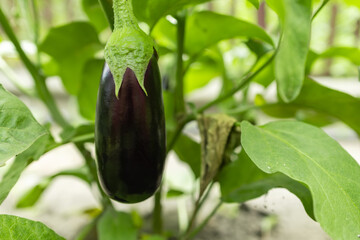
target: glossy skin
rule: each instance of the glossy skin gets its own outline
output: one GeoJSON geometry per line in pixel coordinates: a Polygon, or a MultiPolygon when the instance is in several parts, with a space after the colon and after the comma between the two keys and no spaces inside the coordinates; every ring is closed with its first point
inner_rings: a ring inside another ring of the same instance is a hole
{"type": "Polygon", "coordinates": [[[104,191],[113,199],[125,203],[134,203],[142,201],[152,196],[159,186],[161,182],[165,158],[166,147],[165,130],[165,124],[160,76],[157,62],[157,58],[154,54],[146,70],[144,85],[147,92],[148,96],[145,95],[138,82],[133,71],[128,68],[125,73],[121,87],[117,99],[115,95],[115,87],[112,75],[107,64],[105,64],[98,94],[98,98],[96,111],[95,134],[95,141],[99,179],[104,191]]]}

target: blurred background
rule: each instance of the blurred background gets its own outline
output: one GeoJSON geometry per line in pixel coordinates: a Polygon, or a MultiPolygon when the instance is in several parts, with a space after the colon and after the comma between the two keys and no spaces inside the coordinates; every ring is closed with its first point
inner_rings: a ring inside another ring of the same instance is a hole
{"type": "MultiPolygon", "coordinates": [[[[98,33],[101,44],[105,43],[111,32],[107,26],[107,22],[100,8],[96,7],[96,0],[1,0],[0,6],[6,14],[25,51],[31,59],[42,67],[46,75],[52,76],[47,81],[47,85],[54,94],[62,112],[73,124],[81,124],[87,121],[79,109],[78,96],[69,95],[64,87],[60,78],[54,74],[59,70],[57,65],[47,54],[37,55],[36,46],[43,41],[51,28],[75,21],[91,21],[98,33]]],[[[0,213],[14,214],[43,222],[68,239],[72,239],[82,226],[86,224],[99,206],[90,189],[83,183],[70,177],[57,178],[46,191],[34,208],[28,209],[17,209],[16,204],[22,193],[40,182],[43,177],[67,169],[82,165],[81,157],[71,145],[67,145],[47,154],[27,169],[7,199],[0,207],[0,213]]],[[[299,200],[285,189],[277,189],[271,191],[265,196],[249,202],[243,206],[229,204],[223,207],[217,216],[210,221],[209,226],[195,239],[304,239],[315,240],[330,239],[317,224],[307,216],[299,200]]],[[[328,56],[337,56],[330,59],[325,57],[319,58],[312,67],[311,74],[317,81],[331,88],[343,91],[360,98],[359,78],[360,64],[360,4],[356,1],[333,1],[329,2],[314,20],[312,30],[311,50],[316,54],[320,54],[333,47],[336,53],[327,52],[328,56]]],[[[38,121],[44,123],[52,121],[42,103],[27,96],[32,94],[33,83],[11,43],[0,29],[0,82],[7,89],[19,97],[31,110],[38,121]]],[[[263,2],[258,10],[246,0],[215,0],[209,3],[198,5],[195,9],[212,11],[233,16],[259,25],[276,40],[279,36],[279,23],[276,14],[263,2]]],[[[194,65],[185,76],[187,101],[197,104],[201,104],[215,98],[221,87],[221,74],[208,68],[202,68],[194,65]]],[[[245,73],[257,58],[240,38],[219,42],[218,47],[223,56],[225,66],[230,79],[245,73]]],[[[195,180],[188,167],[176,159],[176,154],[171,154],[167,162],[165,178],[169,185],[185,191],[191,187],[195,180]]],[[[340,122],[324,127],[327,133],[338,141],[356,160],[360,161],[360,143],[355,132],[340,122]]],[[[177,209],[183,210],[189,208],[186,199],[170,199],[166,203],[165,212],[169,217],[169,229],[179,221],[185,221],[186,217],[173,214],[177,209]]],[[[254,84],[249,91],[250,100],[259,92],[271,100],[276,97],[276,87],[271,85],[267,88],[254,84]]],[[[150,214],[152,203],[151,199],[142,203],[129,206],[117,204],[118,209],[135,210],[146,215],[150,214]]],[[[160,59],[160,68],[165,81],[167,77],[171,77],[172,58],[163,53],[160,59]]],[[[197,137],[196,126],[191,123],[185,131],[197,137]]],[[[258,123],[264,123],[272,119],[264,115],[257,116],[258,123]]],[[[149,27],[142,23],[143,30],[149,31],[149,27]]],[[[102,52],[98,51],[97,56],[102,58],[102,52]]],[[[0,168],[0,176],[5,172],[0,168]]],[[[93,151],[93,146],[89,145],[89,149],[93,151]]],[[[219,197],[215,192],[213,198],[219,197]]]]}

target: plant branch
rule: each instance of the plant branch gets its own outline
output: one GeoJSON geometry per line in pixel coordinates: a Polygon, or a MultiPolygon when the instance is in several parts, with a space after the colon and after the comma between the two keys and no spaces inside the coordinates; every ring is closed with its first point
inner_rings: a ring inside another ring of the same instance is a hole
{"type": "Polygon", "coordinates": [[[37,93],[39,97],[47,107],[51,114],[55,122],[59,124],[62,127],[66,127],[70,125],[67,122],[63,117],[58,108],[53,97],[47,87],[45,81],[45,77],[41,73],[39,69],[32,63],[25,53],[20,44],[10,25],[8,20],[0,7],[0,23],[4,31],[8,37],[15,47],[15,48],[18,53],[21,60],[33,78],[36,86],[37,93]]]}
{"type": "Polygon", "coordinates": [[[162,194],[162,182],[157,192],[155,194],[154,205],[153,224],[153,232],[161,235],[163,231],[163,227],[162,210],[162,206],[161,202],[162,194]]]}
{"type": "Polygon", "coordinates": [[[312,18],[313,21],[315,18],[319,13],[327,4],[330,0],[324,0],[320,6],[313,15],[312,18]]]}
{"type": "Polygon", "coordinates": [[[214,208],[211,212],[197,228],[186,237],[184,239],[186,240],[191,239],[197,235],[204,227],[215,214],[219,208],[220,208],[223,203],[221,200],[214,208]]]}
{"type": "Polygon", "coordinates": [[[177,17],[177,59],[176,76],[175,93],[174,91],[175,118],[179,117],[180,116],[186,112],[185,107],[184,93],[184,89],[183,76],[184,76],[183,69],[183,62],[184,44],[185,34],[186,14],[182,11],[177,17]]]}
{"type": "Polygon", "coordinates": [[[240,90],[244,88],[247,84],[251,82],[251,80],[255,77],[263,70],[274,60],[276,53],[276,51],[260,68],[253,73],[252,74],[248,74],[243,78],[241,82],[238,86],[234,88],[230,91],[222,95],[210,102],[206,104],[200,108],[198,110],[199,113],[202,113],[209,108],[219,103],[232,96],[240,90]]]}

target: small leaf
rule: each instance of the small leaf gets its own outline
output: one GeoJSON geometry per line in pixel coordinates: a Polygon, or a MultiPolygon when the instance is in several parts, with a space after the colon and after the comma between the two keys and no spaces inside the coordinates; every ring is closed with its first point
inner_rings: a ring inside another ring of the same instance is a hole
{"type": "Polygon", "coordinates": [[[284,102],[291,102],[299,95],[305,75],[306,60],[309,49],[311,26],[311,17],[312,11],[311,0],[303,0],[299,1],[289,0],[267,0],[267,2],[279,16],[282,26],[282,35],[275,61],[275,74],[279,93],[284,102]]]}
{"type": "Polygon", "coordinates": [[[280,172],[285,174],[295,180],[307,185],[313,197],[315,218],[326,232],[334,239],[354,239],[360,233],[360,184],[358,180],[360,177],[360,166],[339,144],[320,129],[304,123],[292,121],[279,121],[267,124],[261,127],[256,127],[247,122],[241,123],[242,135],[242,144],[246,152],[252,161],[263,171],[270,174],[280,172]]]}
{"type": "Polygon", "coordinates": [[[17,203],[16,206],[16,208],[26,208],[34,206],[41,196],[48,186],[49,186],[50,182],[48,179],[45,179],[44,181],[38,184],[23,195],[17,203]]]}
{"type": "Polygon", "coordinates": [[[92,60],[87,61],[84,67],[82,76],[81,87],[78,92],[77,99],[79,107],[80,114],[87,119],[94,121],[95,119],[95,114],[98,90],[104,64],[104,60],[94,59],[90,59],[92,60]]]}
{"type": "Polygon", "coordinates": [[[7,160],[17,154],[22,152],[28,148],[38,139],[43,136],[48,134],[47,130],[38,123],[32,115],[29,109],[15,96],[5,90],[0,83],[0,165],[4,165],[7,160]]]}
{"type": "Polygon", "coordinates": [[[24,239],[41,240],[45,239],[50,240],[65,240],[65,239],[56,234],[56,233],[45,225],[43,223],[22,218],[16,216],[6,215],[0,215],[0,227],[1,239],[8,240],[13,240],[11,239],[17,240],[24,239]]]}
{"type": "Polygon", "coordinates": [[[230,134],[236,121],[237,120],[226,115],[221,115],[216,115],[202,116],[198,117],[198,123],[201,139],[201,159],[202,157],[201,167],[200,196],[202,194],[208,185],[213,179],[217,174],[223,162],[225,150],[227,145],[230,134]]]}
{"type": "Polygon", "coordinates": [[[73,22],[65,25],[52,28],[47,35],[39,47],[40,51],[44,52],[54,58],[58,64],[59,68],[59,74],[66,89],[71,94],[76,95],[80,89],[84,67],[86,62],[90,59],[94,57],[95,53],[103,48],[103,47],[98,38],[97,32],[92,25],[87,22],[73,22]]]}
{"type": "Polygon", "coordinates": [[[0,204],[5,200],[11,190],[19,179],[21,174],[29,164],[33,161],[38,159],[45,151],[49,141],[49,135],[44,135],[34,142],[32,146],[31,146],[25,151],[17,156],[12,164],[3,177],[0,183],[0,204]]]}
{"type": "Polygon", "coordinates": [[[166,197],[169,198],[175,198],[181,196],[183,196],[185,193],[183,191],[175,189],[171,189],[167,192],[166,197]]]}
{"type": "Polygon", "coordinates": [[[103,214],[100,218],[97,225],[98,239],[101,240],[137,240],[137,229],[132,221],[132,217],[128,214],[124,212],[118,212],[111,208],[108,208],[103,214]]]}

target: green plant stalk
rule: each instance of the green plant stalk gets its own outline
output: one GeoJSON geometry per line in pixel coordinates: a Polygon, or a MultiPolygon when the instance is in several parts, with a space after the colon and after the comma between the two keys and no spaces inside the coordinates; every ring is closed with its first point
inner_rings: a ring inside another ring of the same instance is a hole
{"type": "Polygon", "coordinates": [[[58,108],[53,97],[47,87],[45,81],[45,77],[41,74],[39,70],[30,60],[26,55],[22,48],[9,23],[1,8],[0,9],[0,24],[8,37],[15,47],[19,55],[19,56],[33,78],[35,82],[37,93],[39,97],[44,103],[47,107],[55,121],[57,123],[62,127],[66,127],[71,126],[67,122],[63,117],[58,108]]]}
{"type": "Polygon", "coordinates": [[[192,230],[196,220],[197,215],[204,203],[207,199],[209,195],[214,184],[214,182],[211,182],[211,183],[208,187],[204,195],[202,197],[200,194],[195,204],[195,207],[189,223],[187,228],[184,234],[185,237],[190,234],[191,230],[192,230]]]}
{"type": "Polygon", "coordinates": [[[161,201],[162,195],[162,183],[155,195],[154,206],[153,225],[153,232],[161,235],[163,232],[163,228],[162,209],[162,205],[161,201]]]}
{"type": "Polygon", "coordinates": [[[32,7],[31,5],[32,9],[34,18],[34,42],[37,48],[36,55],[37,61],[37,65],[39,66],[41,65],[41,61],[39,49],[39,44],[40,26],[40,20],[38,10],[38,6],[37,1],[33,0],[31,1],[32,7]]]}
{"type": "Polygon", "coordinates": [[[204,227],[215,214],[219,208],[220,208],[223,203],[221,200],[214,208],[211,212],[197,228],[187,236],[183,239],[186,240],[191,239],[195,237],[204,227]]]}
{"type": "Polygon", "coordinates": [[[319,13],[327,4],[330,0],[324,0],[320,6],[313,15],[312,18],[312,22],[315,18],[319,13]]]}
{"type": "Polygon", "coordinates": [[[113,1],[111,0],[98,0],[103,10],[107,20],[108,20],[109,25],[112,31],[113,29],[114,31],[114,14],[112,6],[113,6],[113,1]]]}
{"type": "Polygon", "coordinates": [[[185,34],[186,16],[183,12],[178,15],[177,20],[177,58],[176,63],[177,61],[176,72],[176,80],[174,94],[174,100],[175,118],[177,118],[185,113],[186,113],[184,95],[184,84],[183,80],[184,74],[183,67],[183,60],[184,46],[185,34]]]}
{"type": "Polygon", "coordinates": [[[222,95],[210,102],[206,104],[200,108],[198,110],[199,113],[202,113],[209,108],[223,101],[232,96],[240,90],[244,88],[247,84],[249,84],[254,77],[255,77],[273,61],[275,57],[276,53],[276,51],[260,68],[253,73],[252,74],[248,74],[242,79],[241,83],[230,91],[222,95]]]}

